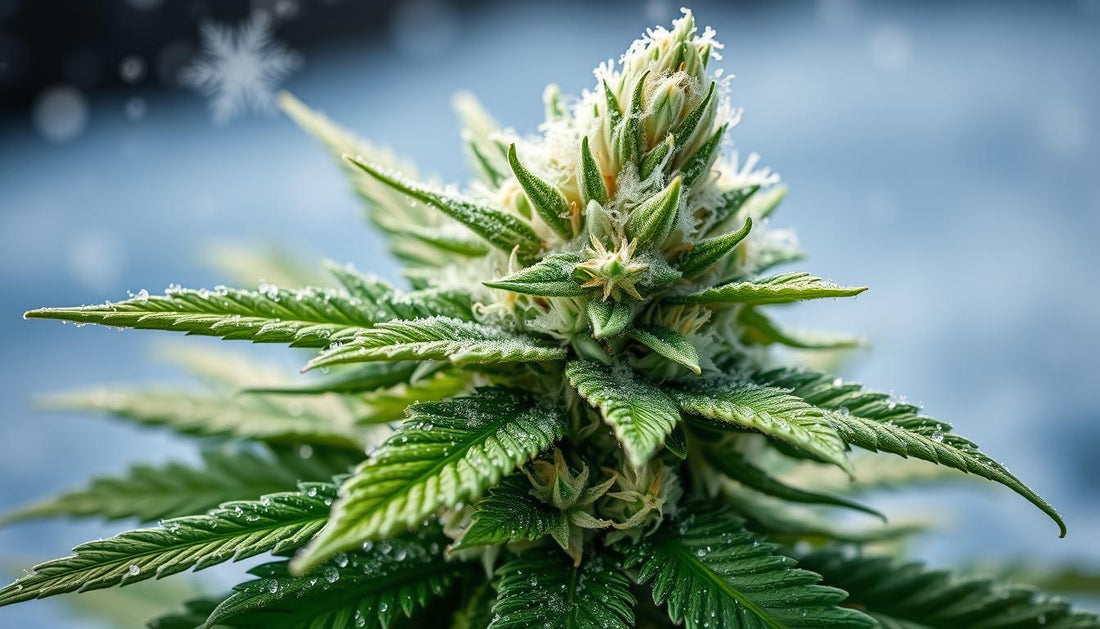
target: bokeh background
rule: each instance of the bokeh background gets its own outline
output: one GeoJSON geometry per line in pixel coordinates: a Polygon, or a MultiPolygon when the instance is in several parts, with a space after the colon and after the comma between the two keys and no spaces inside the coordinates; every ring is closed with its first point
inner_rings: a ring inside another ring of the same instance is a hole
{"type": "MultiPolygon", "coordinates": [[[[780,3],[697,2],[697,20],[718,30],[744,122],[732,132],[736,149],[759,152],[792,188],[774,223],[797,228],[817,275],[872,288],[856,300],[805,305],[786,313],[785,321],[866,333],[874,347],[853,357],[847,375],[906,395],[972,438],[1061,509],[1071,529],[1064,540],[1040,512],[999,486],[969,486],[876,501],[898,513],[948,513],[942,533],[917,540],[913,552],[937,565],[956,566],[1008,561],[1046,567],[1067,563],[1095,571],[1100,563],[1100,413],[1097,354],[1100,349],[1100,246],[1100,2],[887,2],[824,0],[780,3]]],[[[449,99],[457,90],[473,90],[506,125],[532,133],[541,118],[540,90],[551,81],[573,94],[591,86],[594,63],[617,55],[648,26],[676,16],[673,2],[468,2],[416,0],[395,3],[324,0],[39,2],[0,0],[0,471],[0,510],[81,484],[89,475],[121,472],[132,461],[194,460],[193,448],[158,431],[142,431],[94,417],[36,412],[30,405],[35,394],[99,383],[178,382],[182,376],[150,355],[164,335],[20,320],[29,307],[113,301],[144,288],[156,293],[172,283],[202,288],[227,281],[213,261],[238,246],[289,246],[309,262],[325,257],[390,277],[396,273],[336,168],[313,142],[280,115],[249,111],[216,125],[206,95],[180,83],[180,70],[193,64],[205,20],[234,26],[258,10],[269,16],[274,38],[295,58],[282,86],[374,141],[393,146],[445,180],[463,179],[463,157],[449,99]]],[[[11,577],[36,560],[62,555],[81,541],[115,533],[123,524],[39,522],[0,528],[0,569],[11,577]]],[[[85,604],[55,599],[0,609],[0,627],[101,627],[81,607],[110,604],[90,596],[85,604]]],[[[301,356],[255,347],[256,354],[292,370],[301,356]]],[[[207,577],[219,590],[238,570],[207,577]]]]}

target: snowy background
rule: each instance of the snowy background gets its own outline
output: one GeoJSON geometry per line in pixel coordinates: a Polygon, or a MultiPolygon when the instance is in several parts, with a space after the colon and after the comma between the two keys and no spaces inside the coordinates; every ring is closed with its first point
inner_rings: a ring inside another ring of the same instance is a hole
{"type": "MultiPolygon", "coordinates": [[[[724,67],[735,74],[734,99],[747,113],[733,135],[737,148],[758,151],[792,188],[774,222],[797,228],[814,272],[842,283],[867,284],[872,290],[854,300],[809,304],[784,313],[786,321],[865,333],[874,341],[873,351],[856,355],[848,375],[907,396],[975,440],[1062,510],[1071,530],[1063,541],[1045,516],[1008,491],[990,484],[877,503],[896,511],[952,507],[945,531],[917,543],[915,552],[940,566],[1019,558],[1100,568],[1100,413],[1097,354],[1100,349],[1100,246],[1100,2],[895,3],[830,0],[773,4],[696,3],[698,21],[715,27],[726,45],[724,67]]],[[[21,321],[21,312],[36,306],[99,302],[174,283],[202,288],[226,281],[203,258],[212,243],[291,243],[307,260],[326,257],[385,275],[395,273],[338,172],[319,148],[285,119],[252,111],[264,92],[230,115],[211,110],[202,73],[191,73],[191,89],[154,89],[155,58],[127,57],[117,69],[123,81],[108,90],[85,91],[61,81],[0,121],[0,339],[4,360],[0,389],[0,510],[79,484],[91,473],[119,473],[129,462],[194,458],[193,449],[159,431],[141,431],[94,417],[33,412],[29,401],[37,393],[99,383],[176,382],[180,375],[149,356],[166,335],[21,321]]],[[[474,91],[503,123],[531,132],[541,118],[540,90],[553,80],[568,94],[590,86],[594,63],[619,54],[646,26],[675,16],[672,3],[494,3],[457,7],[440,0],[412,0],[367,35],[282,49],[276,81],[372,140],[396,146],[428,171],[454,181],[463,177],[461,148],[448,98],[460,88],[474,91]]],[[[64,554],[75,543],[116,532],[121,524],[39,522],[0,529],[0,571],[16,574],[30,562],[64,554]]],[[[53,599],[0,609],[0,627],[99,626],[76,617],[68,603],[53,599]]],[[[285,1],[268,4],[274,36],[334,3],[285,1]]],[[[19,1],[0,0],[0,80],[17,33],[6,21],[19,12],[19,1]]],[[[238,347],[294,368],[300,357],[276,348],[238,347]]],[[[131,10],[158,11],[160,0],[130,0],[131,10]]],[[[215,591],[237,572],[214,572],[215,591]]],[[[256,67],[230,68],[246,78],[256,67]]]]}

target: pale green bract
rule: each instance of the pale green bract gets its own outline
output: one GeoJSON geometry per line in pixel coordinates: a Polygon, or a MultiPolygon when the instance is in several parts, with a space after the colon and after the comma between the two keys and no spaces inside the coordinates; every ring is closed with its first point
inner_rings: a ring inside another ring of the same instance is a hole
{"type": "Polygon", "coordinates": [[[919,408],[838,378],[798,367],[809,351],[860,348],[860,337],[786,328],[771,306],[855,296],[867,289],[775,268],[803,259],[792,236],[767,224],[787,190],[756,156],[725,155],[724,140],[738,121],[727,76],[715,68],[722,45],[686,11],[670,28],[652,28],[615,63],[602,64],[590,89],[571,99],[551,85],[544,94],[546,119],[534,136],[503,128],[468,94],[454,99],[475,181],[463,189],[421,181],[412,165],[344,130],[286,93],[279,106],[329,150],[402,267],[402,285],[330,263],[327,277],[301,268],[279,254],[220,251],[230,274],[272,278],[296,287],[170,289],[163,295],[138,294],[118,303],[30,311],[30,317],[305,347],[304,374],[288,375],[206,348],[172,353],[211,389],[98,388],[50,396],[41,405],[54,411],[89,411],[203,440],[204,454],[191,463],[142,464],[13,512],[6,521],[66,516],[161,522],[77,547],[72,556],[46,562],[0,591],[0,605],[146,580],[266,553],[275,556],[228,593],[194,599],[152,621],[153,628],[260,627],[272,629],[423,626],[464,628],[789,627],[1099,627],[1097,617],[1027,589],[960,577],[873,555],[880,545],[897,545],[928,524],[892,520],[853,495],[896,486],[917,486],[969,475],[1011,488],[1066,529],[1055,509],[1001,464],[919,408]]]}

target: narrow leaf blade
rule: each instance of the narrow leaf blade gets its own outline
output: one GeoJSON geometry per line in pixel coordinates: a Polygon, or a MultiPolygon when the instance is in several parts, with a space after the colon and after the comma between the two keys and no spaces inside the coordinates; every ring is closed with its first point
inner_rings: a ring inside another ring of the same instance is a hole
{"type": "Polygon", "coordinates": [[[660,244],[676,227],[679,217],[679,205],[683,181],[680,177],[676,177],[663,189],[630,210],[625,229],[628,237],[644,243],[660,244]]]}
{"type": "Polygon", "coordinates": [[[514,334],[493,326],[468,322],[446,317],[431,317],[423,319],[384,322],[363,331],[352,341],[321,353],[307,364],[306,369],[358,362],[410,360],[431,360],[448,361],[458,364],[485,363],[532,362],[559,360],[565,357],[565,349],[545,345],[526,335],[514,334]]]}
{"type": "Polygon", "coordinates": [[[579,296],[585,294],[585,289],[573,279],[573,269],[582,259],[580,255],[567,253],[549,254],[533,265],[525,267],[516,272],[499,279],[483,283],[487,286],[518,293],[552,297],[569,296],[579,296]]]}
{"type": "Polygon", "coordinates": [[[860,384],[843,381],[826,374],[788,369],[771,371],[758,376],[756,380],[791,389],[792,394],[816,406],[830,411],[826,417],[845,442],[871,451],[883,451],[906,457],[912,457],[951,467],[1002,484],[1023,497],[1049,516],[1059,528],[1060,536],[1065,537],[1067,526],[1054,508],[1003,466],[979,450],[975,443],[950,433],[951,425],[920,415],[918,407],[893,401],[888,394],[864,390],[860,384]]]}
{"type": "Polygon", "coordinates": [[[508,159],[513,173],[516,177],[524,191],[528,200],[542,219],[544,223],[562,238],[568,240],[573,234],[563,221],[568,212],[568,202],[557,188],[530,172],[519,160],[514,143],[509,146],[508,153],[508,159]]]}
{"type": "Polygon", "coordinates": [[[213,291],[170,288],[166,295],[141,296],[117,303],[69,308],[45,308],[25,313],[26,318],[58,319],[83,324],[90,323],[118,327],[180,331],[189,334],[216,336],[226,339],[284,343],[304,347],[323,347],[333,342],[350,338],[358,331],[386,318],[385,314],[368,302],[342,295],[334,290],[310,288],[294,291],[270,287],[260,291],[223,289],[213,291]]]}
{"type": "Polygon", "coordinates": [[[675,331],[662,326],[650,325],[646,326],[633,326],[627,331],[630,337],[662,356],[687,368],[697,375],[701,374],[698,350],[687,338],[675,331]]]}
{"type": "Polygon", "coordinates": [[[592,329],[593,337],[597,339],[611,338],[624,332],[634,318],[637,308],[634,302],[615,302],[611,303],[598,299],[589,299],[587,306],[587,312],[592,329]]]}
{"type": "Polygon", "coordinates": [[[726,448],[721,451],[717,448],[707,448],[703,451],[707,462],[719,472],[753,490],[791,502],[838,506],[863,512],[885,521],[886,517],[882,513],[851,500],[838,496],[796,488],[774,478],[764,470],[748,461],[742,454],[731,448],[726,448]]]}
{"type": "Polygon", "coordinates": [[[731,303],[754,304],[780,304],[812,299],[846,297],[854,296],[866,291],[867,287],[845,287],[811,276],[807,273],[789,273],[761,280],[736,282],[685,294],[672,296],[668,299],[674,303],[731,303]]]}
{"type": "Polygon", "coordinates": [[[739,230],[698,242],[689,250],[678,256],[674,265],[682,272],[684,277],[691,278],[708,269],[718,262],[733,250],[749,233],[752,227],[752,220],[747,218],[745,224],[739,230]]]}
{"type": "Polygon", "coordinates": [[[75,548],[71,556],[36,565],[32,573],[0,590],[0,606],[64,593],[97,589],[163,577],[193,568],[200,569],[231,560],[239,560],[265,552],[286,552],[302,545],[324,525],[329,511],[329,503],[336,495],[336,487],[327,483],[303,483],[298,491],[268,495],[262,501],[228,503],[206,515],[184,517],[165,521],[161,527],[124,532],[112,538],[85,543],[75,548]]]}
{"type": "Polygon", "coordinates": [[[345,156],[348,161],[378,181],[418,201],[431,205],[465,226],[494,246],[508,253],[518,245],[522,256],[532,256],[538,252],[542,245],[536,233],[525,223],[515,216],[487,207],[449,196],[408,180],[396,173],[387,173],[377,166],[364,161],[357,157],[345,156]]]}

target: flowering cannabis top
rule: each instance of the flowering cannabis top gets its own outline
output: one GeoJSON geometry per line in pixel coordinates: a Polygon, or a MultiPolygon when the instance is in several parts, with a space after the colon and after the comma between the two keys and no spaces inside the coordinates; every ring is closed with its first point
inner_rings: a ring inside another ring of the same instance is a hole
{"type": "Polygon", "coordinates": [[[156,626],[363,627],[448,618],[456,627],[615,627],[687,623],[690,627],[1095,626],[1095,618],[1038,594],[841,552],[843,547],[895,539],[915,529],[902,523],[849,529],[829,520],[826,510],[844,508],[886,519],[847,494],[876,482],[939,478],[938,468],[959,470],[1004,484],[1065,526],[1052,507],[972,443],[908,404],[823,373],[781,366],[767,350],[775,343],[803,350],[849,348],[856,338],[788,331],[770,318],[769,305],[857,295],[866,289],[772,268],[802,259],[789,236],[765,226],[784,193],[774,174],[722,154],[727,132],[739,121],[717,63],[721,45],[686,12],[670,29],[652,29],[621,57],[596,69],[593,89],[568,102],[552,85],[545,93],[546,120],[532,138],[499,128],[470,96],[457,100],[476,180],[463,192],[419,183],[413,169],[336,127],[287,94],[283,109],[342,158],[374,224],[384,232],[413,289],[407,292],[347,267],[331,268],[340,288],[183,290],[99,306],[31,311],[27,316],[281,343],[320,350],[306,366],[326,373],[302,385],[255,383],[239,368],[197,353],[184,360],[232,391],[201,397],[170,391],[111,391],[63,396],[57,404],[93,409],[206,437],[255,441],[264,447],[209,451],[200,467],[140,468],[30,508],[12,517],[71,514],[163,520],[162,525],[83,545],[0,591],[0,603],[132,582],[271,551],[276,557],[228,595],[199,600],[156,626]],[[921,459],[944,467],[870,466],[851,447],[921,459]],[[835,487],[829,468],[858,479],[855,485],[835,487]]]}

